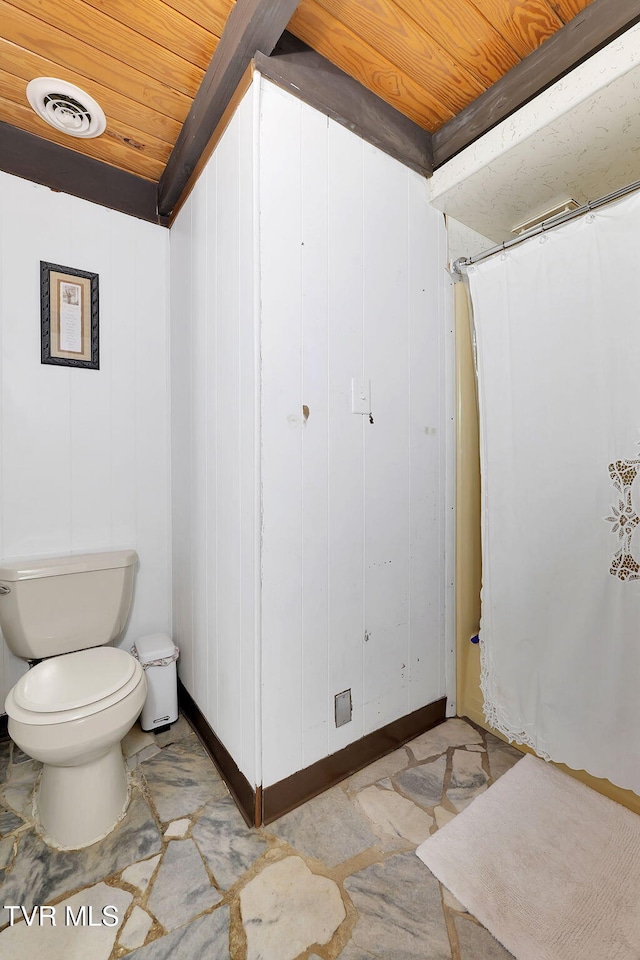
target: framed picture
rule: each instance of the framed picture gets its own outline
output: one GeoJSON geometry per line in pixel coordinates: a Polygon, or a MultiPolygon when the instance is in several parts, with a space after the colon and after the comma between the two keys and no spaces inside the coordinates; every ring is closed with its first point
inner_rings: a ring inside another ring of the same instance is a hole
{"type": "Polygon", "coordinates": [[[99,370],[99,309],[98,274],[41,261],[40,265],[41,287],[41,363],[99,370]]]}

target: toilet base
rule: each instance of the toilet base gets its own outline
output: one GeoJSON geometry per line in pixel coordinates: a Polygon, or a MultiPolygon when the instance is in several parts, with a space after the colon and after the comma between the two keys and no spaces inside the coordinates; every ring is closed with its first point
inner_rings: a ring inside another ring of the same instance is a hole
{"type": "Polygon", "coordinates": [[[125,812],[128,798],[128,785],[126,769],[120,743],[118,742],[99,758],[77,766],[56,766],[44,763],[36,803],[37,817],[46,839],[62,849],[75,849],[90,845],[105,836],[115,825],[125,812]]]}

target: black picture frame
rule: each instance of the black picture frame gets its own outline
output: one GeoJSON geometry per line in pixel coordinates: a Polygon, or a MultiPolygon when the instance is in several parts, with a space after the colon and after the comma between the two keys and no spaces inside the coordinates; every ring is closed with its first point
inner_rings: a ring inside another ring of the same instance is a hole
{"type": "Polygon", "coordinates": [[[99,370],[99,274],[40,260],[41,314],[41,363],[62,366],[99,370]]]}

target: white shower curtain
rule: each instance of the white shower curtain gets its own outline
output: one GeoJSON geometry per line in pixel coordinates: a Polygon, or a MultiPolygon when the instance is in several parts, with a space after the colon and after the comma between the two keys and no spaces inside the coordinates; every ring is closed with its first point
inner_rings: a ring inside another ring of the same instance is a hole
{"type": "Polygon", "coordinates": [[[640,198],[637,193],[468,268],[476,332],[481,439],[483,566],[481,639],[482,683],[487,720],[511,739],[531,745],[540,755],[640,792],[640,198]]]}

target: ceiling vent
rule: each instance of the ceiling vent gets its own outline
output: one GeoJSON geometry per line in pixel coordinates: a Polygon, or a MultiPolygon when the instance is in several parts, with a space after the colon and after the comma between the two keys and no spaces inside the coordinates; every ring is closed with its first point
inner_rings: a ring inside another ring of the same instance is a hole
{"type": "Polygon", "coordinates": [[[53,78],[41,77],[29,82],[26,89],[27,97],[33,110],[52,127],[71,136],[85,138],[99,137],[106,129],[106,118],[98,103],[83,90],[67,82],[53,78]]]}

